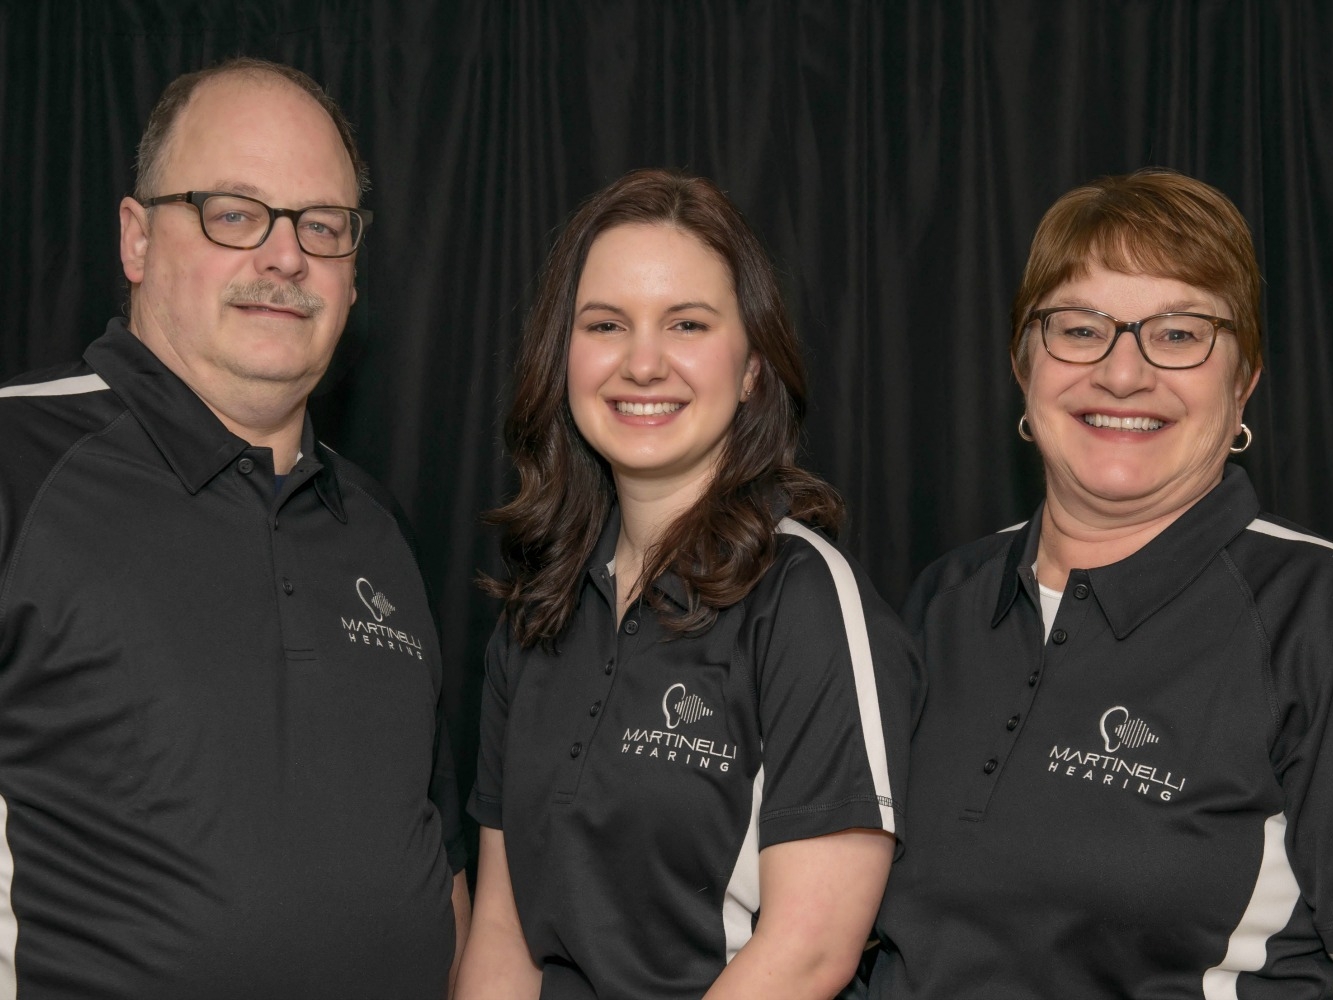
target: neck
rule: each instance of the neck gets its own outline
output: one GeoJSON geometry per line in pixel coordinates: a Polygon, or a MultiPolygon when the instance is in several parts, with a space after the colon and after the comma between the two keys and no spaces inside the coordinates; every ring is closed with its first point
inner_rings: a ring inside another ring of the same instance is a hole
{"type": "Polygon", "coordinates": [[[256,447],[266,447],[272,450],[275,475],[284,475],[289,473],[295,464],[300,450],[301,435],[304,424],[304,400],[274,423],[256,421],[257,414],[241,422],[204,398],[206,404],[229,431],[256,447]]]}
{"type": "Polygon", "coordinates": [[[673,523],[693,505],[701,494],[706,481],[694,482],[684,485],[639,480],[617,475],[615,479],[621,519],[615,554],[616,563],[617,599],[620,615],[638,597],[645,558],[661,540],[673,523]]]}
{"type": "Polygon", "coordinates": [[[146,345],[158,359],[193,391],[230,432],[257,447],[272,449],[275,474],[286,475],[294,465],[299,452],[307,399],[321,373],[315,371],[293,379],[270,379],[251,377],[214,366],[192,364],[173,349],[171,341],[157,333],[157,327],[145,322],[132,308],[130,331],[146,345]]]}
{"type": "Polygon", "coordinates": [[[1041,585],[1063,592],[1069,573],[1074,569],[1092,569],[1112,564],[1132,555],[1161,533],[1198,501],[1207,491],[1165,508],[1150,503],[1114,510],[1104,510],[1070,499],[1048,483],[1037,557],[1037,576],[1041,585]]]}

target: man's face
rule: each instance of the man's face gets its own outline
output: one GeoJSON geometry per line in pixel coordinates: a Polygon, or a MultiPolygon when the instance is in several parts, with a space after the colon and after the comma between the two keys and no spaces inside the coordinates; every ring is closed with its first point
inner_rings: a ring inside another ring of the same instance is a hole
{"type": "MultiPolygon", "coordinates": [[[[303,400],[327,367],[354,298],[354,257],[331,259],[310,256],[300,249],[291,219],[279,218],[263,245],[247,251],[217,246],[204,236],[198,212],[187,203],[164,204],[148,211],[129,197],[121,205],[121,253],[126,276],[136,287],[131,304],[130,329],[221,416],[241,419],[270,400],[303,400]]],[[[246,195],[275,207],[300,209],[313,205],[355,206],[357,191],[352,164],[332,121],[313,99],[282,79],[234,74],[203,82],[180,114],[166,147],[159,195],[202,189],[246,195]]]]}

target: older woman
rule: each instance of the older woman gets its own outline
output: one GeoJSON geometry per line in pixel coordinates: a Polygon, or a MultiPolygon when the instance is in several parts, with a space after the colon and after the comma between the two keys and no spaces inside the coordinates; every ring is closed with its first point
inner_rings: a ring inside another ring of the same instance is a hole
{"type": "Polygon", "coordinates": [[[880,899],[894,849],[907,744],[912,656],[906,633],[861,573],[829,539],[843,512],[835,491],[794,463],[804,388],[799,351],[768,260],[740,214],[710,181],[642,170],[598,193],[575,214],[552,251],[523,340],[507,437],[520,477],[520,493],[494,516],[504,527],[508,579],[492,583],[506,610],[488,650],[478,778],[470,809],[482,826],[475,916],[457,990],[464,998],[830,998],[853,976],[880,899]]]}
{"type": "Polygon", "coordinates": [[[922,641],[930,686],[912,757],[913,850],[894,871],[878,925],[885,943],[872,979],[872,995],[893,1000],[1203,998],[1328,999],[1333,993],[1333,556],[1328,542],[1262,513],[1246,473],[1226,461],[1253,441],[1242,412],[1260,374],[1259,276],[1246,223],[1216,189],[1171,171],[1146,170],[1096,182],[1062,196],[1040,223],[1014,310],[1011,360],[1027,404],[1018,431],[1039,449],[1046,472],[1046,500],[1028,523],[957,549],[927,570],[912,591],[905,616],[922,641]]]}

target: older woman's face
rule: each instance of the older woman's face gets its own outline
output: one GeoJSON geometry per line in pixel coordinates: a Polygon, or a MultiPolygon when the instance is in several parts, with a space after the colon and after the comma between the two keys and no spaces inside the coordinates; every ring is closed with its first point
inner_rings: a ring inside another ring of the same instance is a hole
{"type": "MultiPolygon", "coordinates": [[[[1027,416],[1045,464],[1048,490],[1066,509],[1078,509],[1101,517],[1141,519],[1172,514],[1194,502],[1219,482],[1230,445],[1238,434],[1244,405],[1259,375],[1237,384],[1238,348],[1233,335],[1220,330],[1212,355],[1200,367],[1180,370],[1157,369],[1146,361],[1130,333],[1121,334],[1109,356],[1094,365],[1074,365],[1051,358],[1035,329],[1026,345],[1032,365],[1024,386],[1027,416]]],[[[1113,271],[1094,265],[1087,276],[1058,286],[1040,306],[1090,306],[1126,322],[1169,311],[1192,311],[1231,319],[1231,312],[1218,296],[1171,278],[1113,271]]]]}

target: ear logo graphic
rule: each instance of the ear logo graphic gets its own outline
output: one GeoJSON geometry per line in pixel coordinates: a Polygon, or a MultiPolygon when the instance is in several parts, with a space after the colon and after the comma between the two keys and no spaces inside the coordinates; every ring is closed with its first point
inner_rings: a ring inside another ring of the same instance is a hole
{"type": "Polygon", "coordinates": [[[683,683],[675,683],[667,689],[664,695],[662,705],[667,728],[672,731],[680,724],[690,724],[700,719],[714,714],[697,695],[688,694],[683,683]]]}
{"type": "Polygon", "coordinates": [[[1143,720],[1130,717],[1128,709],[1123,706],[1114,706],[1102,714],[1099,726],[1105,749],[1109,753],[1114,753],[1122,747],[1136,749],[1146,744],[1159,742],[1158,736],[1154,734],[1143,720]]]}
{"type": "Polygon", "coordinates": [[[383,593],[376,591],[372,584],[365,578],[359,578],[355,585],[357,594],[376,622],[382,622],[394,612],[395,608],[383,593]]]}

